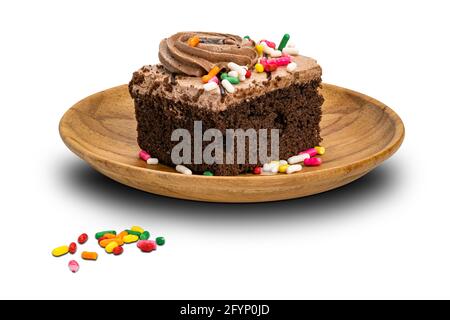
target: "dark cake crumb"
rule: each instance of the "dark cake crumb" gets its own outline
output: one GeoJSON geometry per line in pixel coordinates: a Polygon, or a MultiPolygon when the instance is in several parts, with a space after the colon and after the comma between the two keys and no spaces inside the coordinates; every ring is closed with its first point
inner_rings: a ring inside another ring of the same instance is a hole
{"type": "Polygon", "coordinates": [[[194,97],[193,95],[192,102],[194,102],[194,103],[198,102],[199,98],[204,92],[205,90],[204,89],[200,89],[194,97]]]}
{"type": "Polygon", "coordinates": [[[173,84],[171,82],[171,76],[167,76],[169,77],[164,78],[164,90],[168,92],[172,92],[173,88],[173,84]]]}
{"type": "Polygon", "coordinates": [[[176,85],[176,75],[175,73],[171,73],[170,76],[170,84],[175,85],[176,85]]]}
{"type": "Polygon", "coordinates": [[[137,85],[139,85],[143,83],[145,79],[144,75],[142,73],[138,72],[134,72],[133,75],[132,82],[137,85]]]}

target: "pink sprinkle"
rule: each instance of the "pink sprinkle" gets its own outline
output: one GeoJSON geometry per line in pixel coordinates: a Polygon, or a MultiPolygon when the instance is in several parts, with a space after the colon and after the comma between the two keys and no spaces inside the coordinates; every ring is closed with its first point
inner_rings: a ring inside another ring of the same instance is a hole
{"type": "Polygon", "coordinates": [[[78,272],[79,268],[79,264],[75,260],[71,260],[70,262],[69,260],[68,266],[70,271],[74,273],[78,272]]]}
{"type": "Polygon", "coordinates": [[[320,158],[309,158],[304,160],[304,165],[307,166],[320,166],[322,163],[322,159],[320,158]]]}
{"type": "Polygon", "coordinates": [[[266,43],[268,47],[270,47],[274,49],[276,48],[276,44],[273,42],[266,40],[261,40],[260,43],[263,42],[265,42],[266,43]]]}
{"type": "Polygon", "coordinates": [[[287,65],[292,62],[292,58],[289,56],[286,56],[278,58],[280,64],[285,65],[287,65]]]}
{"type": "Polygon", "coordinates": [[[288,65],[291,61],[291,58],[289,57],[278,57],[280,58],[268,59],[267,62],[266,60],[267,64],[276,64],[278,66],[284,66],[288,65]]]}
{"type": "Polygon", "coordinates": [[[150,157],[151,159],[150,153],[149,155],[146,151],[142,150],[139,152],[139,156],[142,160],[147,161],[150,157]]]}
{"type": "Polygon", "coordinates": [[[309,149],[308,149],[299,153],[299,154],[303,154],[305,153],[309,154],[311,158],[315,156],[316,154],[317,156],[317,150],[315,148],[311,148],[309,149]]]}
{"type": "Polygon", "coordinates": [[[214,82],[218,84],[219,84],[219,80],[217,76],[215,76],[212,78],[207,82],[214,82]]]}

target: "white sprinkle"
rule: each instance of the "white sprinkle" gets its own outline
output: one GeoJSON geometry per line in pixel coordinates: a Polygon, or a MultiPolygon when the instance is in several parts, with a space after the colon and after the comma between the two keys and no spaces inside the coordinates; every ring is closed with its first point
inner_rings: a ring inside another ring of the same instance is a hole
{"type": "Polygon", "coordinates": [[[273,55],[275,51],[276,50],[270,47],[265,47],[264,53],[266,53],[268,55],[272,56],[272,53],[273,55]]]}
{"type": "Polygon", "coordinates": [[[177,165],[176,167],[176,171],[177,171],[183,174],[188,175],[192,175],[192,171],[186,167],[182,165],[177,165]]]}
{"type": "Polygon", "coordinates": [[[272,161],[272,162],[264,164],[263,167],[263,172],[266,172],[277,173],[279,168],[279,162],[277,161],[272,161]]]}
{"type": "Polygon", "coordinates": [[[240,75],[239,78],[240,81],[242,82],[246,80],[246,76],[244,75],[240,75]]]}
{"type": "Polygon", "coordinates": [[[288,54],[294,56],[300,55],[299,54],[299,50],[296,48],[289,47],[285,47],[283,50],[283,53],[288,54]]]}
{"type": "Polygon", "coordinates": [[[273,50],[270,54],[272,58],[280,57],[282,56],[282,52],[279,50],[273,50]]]}
{"type": "Polygon", "coordinates": [[[221,82],[223,86],[227,91],[227,92],[232,93],[236,92],[235,91],[235,87],[226,79],[225,79],[221,82]]]}
{"type": "Polygon", "coordinates": [[[216,82],[212,81],[210,82],[209,82],[203,85],[204,90],[207,91],[211,91],[217,88],[218,88],[218,86],[216,82]]]}
{"type": "Polygon", "coordinates": [[[269,163],[265,163],[263,166],[263,172],[271,172],[271,164],[269,163]]]}
{"type": "Polygon", "coordinates": [[[290,174],[301,171],[302,170],[302,166],[299,164],[294,164],[296,165],[292,165],[287,168],[286,173],[289,174],[290,174]]]}
{"type": "Polygon", "coordinates": [[[228,72],[228,76],[233,77],[239,77],[239,73],[238,72],[233,70],[233,71],[228,72]]]}
{"type": "Polygon", "coordinates": [[[300,155],[293,156],[288,159],[288,163],[291,164],[295,164],[303,162],[306,159],[310,158],[310,155],[306,153],[302,153],[304,154],[298,154],[300,155]]]}
{"type": "Polygon", "coordinates": [[[297,64],[294,62],[292,62],[288,64],[287,67],[287,71],[291,73],[293,73],[297,68],[297,64]]]}
{"type": "Polygon", "coordinates": [[[231,62],[229,63],[228,64],[228,69],[232,70],[230,71],[235,71],[239,73],[239,72],[242,68],[243,67],[237,64],[238,63],[231,62]]]}
{"type": "Polygon", "coordinates": [[[285,160],[280,160],[279,163],[280,167],[281,166],[288,164],[289,163],[285,160]]]}
{"type": "Polygon", "coordinates": [[[238,72],[240,76],[244,76],[244,78],[246,74],[248,69],[247,69],[243,67],[242,66],[238,72]]]}
{"type": "Polygon", "coordinates": [[[160,161],[156,158],[150,158],[147,160],[147,164],[152,165],[158,164],[159,162],[160,161]]]}
{"type": "Polygon", "coordinates": [[[270,164],[271,166],[271,172],[273,173],[277,173],[279,170],[279,163],[272,163],[270,164]]]}
{"type": "Polygon", "coordinates": [[[266,54],[271,55],[271,52],[275,51],[274,49],[268,46],[266,42],[262,42],[260,43],[263,47],[263,52],[266,54]]]}

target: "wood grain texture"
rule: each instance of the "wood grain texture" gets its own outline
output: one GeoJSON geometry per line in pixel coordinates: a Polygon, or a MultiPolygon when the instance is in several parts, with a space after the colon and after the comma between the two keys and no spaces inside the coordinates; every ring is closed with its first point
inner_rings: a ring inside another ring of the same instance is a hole
{"type": "Polygon", "coordinates": [[[134,116],[134,107],[125,85],[97,93],[79,102],[67,111],[60,122],[60,134],[65,144],[76,154],[101,173],[123,184],[152,193],[183,199],[216,202],[258,202],[282,200],[306,196],[336,188],[351,182],[366,174],[392,155],[400,146],[404,137],[404,126],[398,115],[392,110],[380,102],[367,96],[350,90],[323,83],[322,93],[325,98],[321,125],[323,141],[322,145],[326,147],[326,154],[322,156],[324,163],[321,167],[304,167],[303,171],[291,175],[281,174],[270,176],[242,175],[235,177],[214,176],[210,177],[198,175],[188,176],[177,173],[174,169],[163,165],[151,166],[136,157],[140,149],[136,142],[136,122],[134,116]]]}

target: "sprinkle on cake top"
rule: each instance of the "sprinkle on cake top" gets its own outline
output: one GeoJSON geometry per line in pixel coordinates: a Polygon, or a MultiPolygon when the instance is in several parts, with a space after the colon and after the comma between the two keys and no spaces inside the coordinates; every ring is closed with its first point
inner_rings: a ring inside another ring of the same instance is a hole
{"type": "Polygon", "coordinates": [[[159,52],[160,65],[146,66],[134,73],[130,86],[130,91],[142,95],[160,95],[176,101],[184,102],[201,107],[218,111],[223,110],[246,99],[254,98],[275,90],[287,87],[293,84],[306,83],[316,80],[320,80],[322,72],[320,67],[314,59],[299,55],[298,51],[293,44],[288,42],[290,36],[285,34],[278,45],[268,40],[253,41],[249,36],[241,37],[234,35],[218,33],[194,32],[181,32],[161,41],[159,52]]]}

